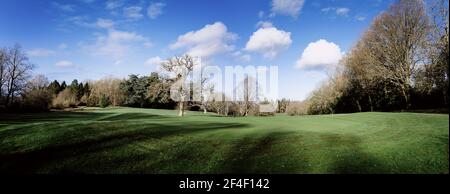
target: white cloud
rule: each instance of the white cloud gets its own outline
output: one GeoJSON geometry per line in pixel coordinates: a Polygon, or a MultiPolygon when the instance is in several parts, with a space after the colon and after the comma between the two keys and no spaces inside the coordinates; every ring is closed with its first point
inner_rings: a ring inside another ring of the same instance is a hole
{"type": "Polygon", "coordinates": [[[158,18],[157,17],[163,13],[162,9],[166,6],[165,5],[164,3],[151,3],[147,10],[147,14],[149,18],[154,19],[158,18]]]}
{"type": "Polygon", "coordinates": [[[258,14],[258,18],[262,19],[263,18],[265,14],[264,11],[259,11],[258,14]]]}
{"type": "Polygon", "coordinates": [[[121,7],[124,5],[124,1],[122,0],[109,0],[104,4],[106,5],[106,9],[111,10],[121,7]]]}
{"type": "Polygon", "coordinates": [[[251,56],[247,54],[245,54],[240,51],[236,51],[232,53],[232,56],[236,59],[240,61],[248,62],[251,61],[251,56]]]}
{"type": "Polygon", "coordinates": [[[157,57],[153,57],[148,59],[147,61],[146,59],[145,65],[148,66],[158,66],[165,60],[161,59],[158,55],[157,57]]]}
{"type": "Polygon", "coordinates": [[[62,43],[58,45],[58,49],[63,50],[67,48],[68,47],[67,44],[63,43],[62,43]]]}
{"type": "Polygon", "coordinates": [[[321,11],[323,12],[327,12],[328,13],[330,11],[336,9],[332,7],[325,7],[327,8],[322,8],[321,11]]]}
{"type": "Polygon", "coordinates": [[[87,22],[87,17],[83,16],[72,16],[74,17],[70,17],[66,19],[65,18],[65,22],[73,23],[74,24],[78,26],[89,27],[87,26],[92,25],[87,22]]]}
{"type": "Polygon", "coordinates": [[[138,6],[130,6],[132,7],[128,7],[124,8],[124,13],[125,17],[130,18],[128,19],[138,20],[142,18],[143,18],[143,14],[141,13],[142,9],[142,7],[138,6]]]}
{"type": "Polygon", "coordinates": [[[66,4],[61,4],[56,2],[52,2],[52,6],[62,11],[67,12],[73,12],[75,11],[75,7],[74,5],[66,4]]]}
{"type": "Polygon", "coordinates": [[[153,46],[153,43],[149,41],[145,41],[143,45],[144,47],[149,48],[153,46]]]}
{"type": "Polygon", "coordinates": [[[300,59],[297,60],[296,65],[297,68],[307,69],[312,68],[332,68],[336,66],[341,58],[343,54],[339,46],[332,42],[328,42],[327,40],[321,39],[311,43],[306,47],[301,56],[300,59]]]}
{"type": "Polygon", "coordinates": [[[176,42],[168,46],[173,50],[183,48],[187,48],[187,53],[194,56],[205,57],[209,57],[217,54],[234,50],[234,46],[228,43],[237,39],[237,35],[228,31],[226,26],[221,22],[215,22],[214,24],[210,24],[206,25],[201,29],[196,31],[191,31],[183,35],[179,36],[176,42]]]}
{"type": "Polygon", "coordinates": [[[366,19],[366,17],[364,16],[357,16],[354,18],[358,21],[365,21],[366,19]]]}
{"type": "Polygon", "coordinates": [[[261,28],[254,32],[247,43],[245,49],[247,51],[262,53],[265,58],[273,59],[283,50],[288,49],[292,42],[291,37],[291,33],[280,30],[274,27],[270,27],[266,28],[261,28]]]}
{"type": "Polygon", "coordinates": [[[80,44],[83,50],[95,56],[106,56],[117,60],[122,58],[127,55],[130,54],[133,49],[139,46],[145,46],[152,43],[145,37],[141,35],[131,32],[122,31],[110,29],[106,35],[102,34],[98,34],[96,38],[96,42],[93,44],[80,44]]]}
{"type": "Polygon", "coordinates": [[[112,29],[114,26],[115,25],[113,21],[112,20],[99,18],[95,24],[95,26],[99,28],[112,29]]]}
{"type": "Polygon", "coordinates": [[[35,49],[33,50],[27,51],[28,56],[33,57],[46,57],[55,55],[57,53],[54,51],[49,49],[37,48],[39,49],[35,49]]]}
{"type": "Polygon", "coordinates": [[[273,26],[272,22],[268,21],[259,21],[256,26],[258,27],[256,28],[266,28],[273,27],[273,26]]]}
{"type": "Polygon", "coordinates": [[[347,16],[350,10],[349,8],[337,8],[336,10],[336,14],[340,16],[347,16]]]}
{"type": "Polygon", "coordinates": [[[325,13],[330,13],[328,12],[333,11],[336,15],[341,16],[348,16],[348,14],[350,11],[350,9],[349,8],[341,7],[325,7],[327,8],[322,8],[321,11],[325,13]]]}
{"type": "Polygon", "coordinates": [[[60,61],[56,63],[55,64],[56,67],[72,67],[74,64],[73,63],[69,61],[63,60],[64,61],[60,61]]]}
{"type": "Polygon", "coordinates": [[[304,4],[305,0],[272,0],[272,5],[271,12],[272,10],[272,15],[276,15],[276,14],[292,16],[293,18],[297,18],[304,4]]]}
{"type": "Polygon", "coordinates": [[[107,19],[99,18],[95,21],[89,21],[88,17],[84,16],[75,16],[67,19],[66,18],[66,22],[69,22],[74,24],[75,25],[83,27],[92,28],[97,28],[110,29],[114,28],[115,24],[113,20],[107,19]]]}

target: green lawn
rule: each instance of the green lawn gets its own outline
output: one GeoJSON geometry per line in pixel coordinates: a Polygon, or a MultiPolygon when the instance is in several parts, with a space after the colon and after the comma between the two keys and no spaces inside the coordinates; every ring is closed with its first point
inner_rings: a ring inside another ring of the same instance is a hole
{"type": "Polygon", "coordinates": [[[18,115],[0,115],[0,173],[449,173],[449,114],[391,113],[366,113],[293,117],[282,115],[274,117],[256,117],[240,118],[222,117],[211,114],[205,115],[195,112],[188,112],[185,118],[176,117],[177,112],[170,110],[163,110],[120,108],[110,109],[91,109],[73,112],[58,112],[18,115]]]}

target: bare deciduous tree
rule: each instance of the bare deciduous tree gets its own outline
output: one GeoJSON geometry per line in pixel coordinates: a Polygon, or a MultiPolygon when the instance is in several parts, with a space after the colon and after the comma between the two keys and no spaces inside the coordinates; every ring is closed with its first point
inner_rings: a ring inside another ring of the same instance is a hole
{"type": "Polygon", "coordinates": [[[254,102],[256,101],[257,96],[257,84],[256,80],[252,77],[248,76],[246,76],[242,82],[237,86],[236,91],[237,98],[236,103],[239,109],[240,115],[243,116],[248,116],[251,109],[255,104],[254,102]]]}
{"type": "Polygon", "coordinates": [[[432,20],[431,24],[432,28],[429,38],[428,56],[430,60],[430,64],[423,67],[421,75],[418,76],[424,80],[420,80],[422,88],[419,88],[429,93],[433,90],[437,90],[441,92],[443,97],[444,103],[446,105],[448,105],[449,68],[448,62],[449,58],[449,0],[436,0],[431,3],[431,7],[430,11],[432,20]]]}
{"type": "Polygon", "coordinates": [[[329,80],[325,82],[316,90],[309,96],[307,104],[310,106],[308,112],[315,114],[335,114],[335,106],[342,94],[347,84],[347,80],[343,74],[339,72],[332,76],[329,80]]]}
{"type": "Polygon", "coordinates": [[[89,98],[92,99],[98,103],[100,99],[102,96],[108,99],[110,102],[112,106],[119,106],[123,104],[125,97],[123,92],[120,88],[120,84],[123,80],[111,77],[107,77],[96,81],[88,82],[91,88],[90,94],[89,98]]]}
{"type": "Polygon", "coordinates": [[[200,77],[195,80],[198,84],[192,84],[192,91],[193,95],[190,97],[194,97],[197,95],[201,98],[199,99],[193,99],[193,104],[191,105],[196,105],[200,107],[205,115],[207,112],[208,100],[209,96],[213,93],[214,89],[214,85],[212,83],[208,83],[209,79],[209,77],[205,76],[203,73],[203,67],[200,67],[201,71],[200,72],[200,77]]]}
{"type": "Polygon", "coordinates": [[[187,55],[181,56],[176,56],[165,61],[161,63],[161,67],[170,74],[172,82],[171,92],[171,96],[177,98],[173,100],[178,101],[179,107],[179,116],[184,116],[185,104],[188,98],[190,91],[190,85],[185,83],[188,75],[192,73],[194,66],[194,60],[191,56],[187,55]]]}
{"type": "Polygon", "coordinates": [[[42,89],[46,88],[49,84],[48,78],[41,74],[39,74],[35,76],[34,75],[33,79],[29,80],[26,87],[27,90],[42,89]]]}
{"type": "Polygon", "coordinates": [[[365,40],[365,44],[372,63],[371,67],[379,76],[384,78],[393,84],[399,87],[406,105],[407,110],[410,105],[410,90],[412,82],[411,79],[417,65],[425,62],[425,50],[427,42],[427,36],[429,29],[429,20],[426,13],[424,2],[420,0],[400,0],[394,4],[383,14],[376,18],[368,32],[365,40]]]}
{"type": "Polygon", "coordinates": [[[29,78],[31,70],[34,68],[34,65],[30,63],[25,53],[22,49],[20,45],[16,44],[15,46],[9,49],[8,54],[6,65],[6,72],[8,80],[7,83],[7,94],[5,104],[8,105],[14,102],[14,98],[20,90],[21,91],[25,86],[28,78],[29,78]]]}
{"type": "Polygon", "coordinates": [[[6,77],[6,69],[7,55],[6,50],[2,49],[0,49],[0,100],[3,95],[4,86],[5,86],[7,78],[6,77]]]}
{"type": "Polygon", "coordinates": [[[370,52],[367,47],[364,46],[366,38],[367,40],[367,35],[364,35],[362,38],[348,54],[342,59],[340,63],[345,66],[344,73],[347,80],[348,78],[348,90],[352,90],[359,94],[352,97],[358,108],[358,111],[361,112],[362,108],[360,102],[359,96],[367,96],[367,101],[370,107],[370,111],[374,111],[372,99],[373,94],[372,93],[371,86],[373,86],[377,80],[383,79],[374,70],[372,66],[374,64],[373,59],[369,55],[370,52]]]}

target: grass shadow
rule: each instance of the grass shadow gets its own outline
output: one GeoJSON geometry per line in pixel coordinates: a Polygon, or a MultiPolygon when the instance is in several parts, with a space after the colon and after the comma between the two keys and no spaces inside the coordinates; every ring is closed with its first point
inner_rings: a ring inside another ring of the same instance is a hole
{"type": "MultiPolygon", "coordinates": [[[[233,123],[194,122],[187,124],[158,124],[154,123],[142,125],[138,124],[124,123],[123,120],[106,124],[97,124],[102,126],[100,129],[95,126],[84,126],[80,127],[76,130],[70,130],[66,132],[70,134],[62,133],[48,140],[47,146],[21,152],[4,152],[0,151],[0,172],[5,173],[22,174],[40,172],[62,173],[91,172],[114,172],[120,165],[125,163],[129,168],[133,167],[136,162],[145,159],[152,155],[151,151],[146,151],[147,157],[140,157],[132,148],[128,151],[114,154],[114,160],[105,160],[105,158],[98,157],[98,153],[111,153],[118,152],[132,145],[136,145],[140,142],[149,142],[160,141],[171,136],[188,136],[191,134],[207,131],[235,129],[249,127],[245,124],[233,123]],[[72,160],[76,162],[66,163],[72,160]]],[[[9,138],[4,136],[1,138],[9,138]]],[[[11,136],[15,134],[8,134],[11,136]]],[[[143,171],[146,169],[139,169],[143,171]]]]}
{"type": "Polygon", "coordinates": [[[368,153],[363,151],[361,147],[362,142],[360,138],[354,136],[348,135],[344,135],[346,136],[331,134],[321,135],[321,140],[324,141],[328,148],[328,156],[332,161],[328,169],[328,173],[343,174],[382,174],[389,173],[388,168],[384,165],[382,161],[368,153]],[[339,149],[343,147],[346,149],[339,149]]]}
{"type": "Polygon", "coordinates": [[[98,119],[100,121],[117,121],[132,120],[151,119],[158,119],[167,118],[167,116],[158,115],[154,114],[142,113],[123,113],[119,114],[116,114],[102,118],[98,119]]]}
{"type": "Polygon", "coordinates": [[[24,124],[28,123],[49,122],[71,121],[76,120],[95,120],[112,114],[114,113],[100,112],[85,112],[79,111],[81,112],[73,111],[58,111],[56,112],[48,112],[36,114],[36,113],[11,114],[4,114],[0,116],[0,124],[24,124]]]}
{"type": "MultiPolygon", "coordinates": [[[[227,154],[225,159],[218,165],[213,170],[214,173],[222,173],[233,174],[237,173],[242,174],[242,173],[246,174],[255,173],[259,174],[276,173],[292,173],[299,170],[305,170],[307,167],[307,157],[303,157],[303,163],[295,163],[295,165],[288,165],[291,156],[289,152],[284,152],[274,148],[274,146],[284,147],[283,143],[293,133],[284,131],[285,132],[270,132],[261,137],[256,138],[254,137],[247,137],[235,143],[227,154]]],[[[301,138],[296,140],[301,141],[301,138]]]]}

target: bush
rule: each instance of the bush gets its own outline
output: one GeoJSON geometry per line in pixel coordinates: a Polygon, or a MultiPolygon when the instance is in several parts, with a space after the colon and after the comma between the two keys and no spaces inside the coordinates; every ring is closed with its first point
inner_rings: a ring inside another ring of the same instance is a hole
{"type": "Polygon", "coordinates": [[[101,108],[105,108],[110,105],[110,102],[108,96],[107,98],[105,94],[102,94],[99,99],[99,105],[101,108]]]}
{"type": "Polygon", "coordinates": [[[307,115],[308,113],[309,107],[309,103],[307,101],[304,101],[300,102],[291,102],[287,105],[286,109],[286,113],[291,116],[300,115],[307,115]]]}
{"type": "Polygon", "coordinates": [[[76,99],[76,95],[72,93],[72,91],[68,88],[66,88],[66,89],[59,93],[55,99],[53,100],[52,105],[53,108],[64,109],[62,108],[76,107],[78,103],[76,99]]]}
{"type": "Polygon", "coordinates": [[[83,95],[80,99],[79,105],[82,106],[87,106],[88,104],[88,95],[86,94],[84,95],[83,95]]]}
{"type": "Polygon", "coordinates": [[[95,107],[99,106],[99,99],[96,95],[92,94],[91,95],[90,94],[88,98],[87,96],[87,100],[86,103],[88,107],[95,107]]]}
{"type": "Polygon", "coordinates": [[[48,111],[52,100],[52,96],[50,92],[46,89],[33,89],[24,94],[23,99],[22,109],[24,109],[30,111],[48,111]]]}

